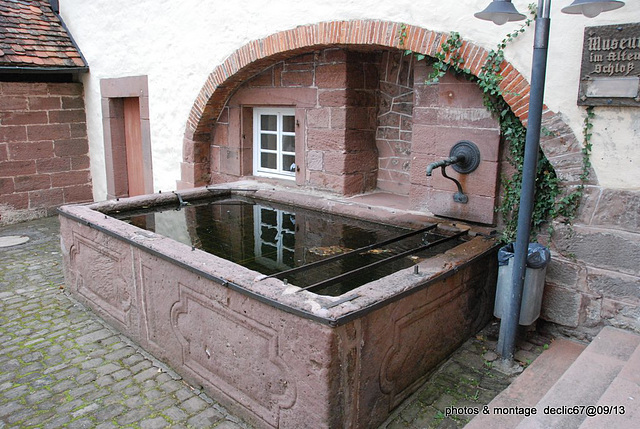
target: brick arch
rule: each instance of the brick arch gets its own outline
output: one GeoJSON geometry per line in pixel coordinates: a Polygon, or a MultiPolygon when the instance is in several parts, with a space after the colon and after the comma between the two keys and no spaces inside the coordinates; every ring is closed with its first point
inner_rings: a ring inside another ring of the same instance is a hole
{"type": "MultiPolygon", "coordinates": [[[[404,28],[407,35],[402,45],[398,37],[402,25],[394,22],[367,20],[324,22],[302,26],[270,35],[264,39],[252,41],[237,50],[213,70],[197,96],[188,118],[183,144],[183,161],[181,165],[181,180],[177,183],[180,189],[209,184],[209,146],[214,125],[227,100],[243,82],[274,63],[312,50],[329,47],[367,46],[374,48],[408,49],[414,52],[433,57],[438,51],[447,34],[409,25],[404,28]]],[[[541,139],[541,147],[559,175],[569,185],[578,183],[582,158],[580,144],[570,128],[559,115],[544,106],[543,125],[548,131],[541,139]]],[[[525,77],[509,62],[504,61],[501,70],[502,80],[500,85],[504,91],[504,98],[514,112],[523,122],[527,121],[530,86],[525,77]]],[[[478,76],[488,55],[488,50],[464,40],[460,51],[465,65],[474,75],[478,76]]],[[[590,176],[595,181],[595,173],[590,176]]]]}

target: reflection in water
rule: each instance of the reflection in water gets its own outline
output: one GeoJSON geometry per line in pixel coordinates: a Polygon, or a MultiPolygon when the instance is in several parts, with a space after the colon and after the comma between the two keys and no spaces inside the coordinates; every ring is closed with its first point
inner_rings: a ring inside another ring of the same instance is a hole
{"type": "Polygon", "coordinates": [[[253,209],[254,213],[254,236],[255,248],[254,250],[256,261],[275,270],[276,272],[281,271],[295,267],[295,243],[296,239],[295,232],[295,214],[281,210],[264,207],[256,204],[253,209]]]}
{"type": "MultiPolygon", "coordinates": [[[[188,244],[266,275],[271,275],[380,242],[404,234],[407,230],[305,209],[251,200],[240,197],[184,207],[180,210],[149,211],[122,214],[117,217],[143,228],[153,230],[154,225],[185,225],[188,232],[188,244]]],[[[316,268],[306,269],[287,276],[288,283],[303,287],[309,286],[398,253],[442,237],[431,233],[423,233],[382,248],[376,248],[354,254],[316,268]]],[[[414,264],[418,260],[440,252],[457,244],[455,240],[445,245],[440,245],[431,250],[394,261],[349,279],[336,282],[313,292],[335,296],[414,264]]],[[[185,243],[186,239],[183,226],[156,232],[185,243]]]]}

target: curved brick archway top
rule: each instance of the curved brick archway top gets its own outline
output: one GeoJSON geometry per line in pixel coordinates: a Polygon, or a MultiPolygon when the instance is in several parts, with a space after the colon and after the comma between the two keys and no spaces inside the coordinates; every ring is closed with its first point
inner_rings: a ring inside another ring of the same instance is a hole
{"type": "MultiPolygon", "coordinates": [[[[433,57],[440,49],[440,45],[448,35],[407,24],[404,30],[407,35],[402,46],[398,37],[401,23],[370,20],[324,22],[302,26],[274,34],[260,40],[253,41],[241,47],[214,69],[200,91],[192,108],[187,122],[183,146],[183,161],[181,167],[181,180],[177,187],[182,189],[209,184],[209,146],[214,125],[228,99],[242,83],[276,62],[307,52],[328,47],[347,47],[352,46],[407,50],[433,57]]],[[[578,183],[581,163],[581,148],[572,131],[562,118],[545,107],[543,115],[543,125],[552,135],[543,137],[541,143],[543,150],[559,175],[569,184],[578,183]]],[[[500,85],[504,92],[504,97],[514,113],[523,121],[527,120],[530,87],[529,83],[517,69],[505,60],[501,69],[502,80],[500,85]]],[[[465,67],[478,76],[488,55],[488,50],[464,40],[460,51],[465,67]]]]}

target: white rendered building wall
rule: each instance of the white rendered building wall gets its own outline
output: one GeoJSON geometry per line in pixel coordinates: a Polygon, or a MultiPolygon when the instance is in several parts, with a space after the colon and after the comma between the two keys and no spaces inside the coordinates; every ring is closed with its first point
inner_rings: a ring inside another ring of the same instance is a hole
{"type": "MultiPolygon", "coordinates": [[[[458,31],[464,38],[490,50],[509,32],[519,27],[521,23],[510,23],[500,27],[474,18],[472,14],[486,7],[490,0],[458,0],[454,2],[401,0],[374,2],[363,0],[322,0],[314,2],[237,0],[232,2],[191,0],[61,0],[61,15],[89,63],[90,72],[83,77],[95,200],[106,199],[106,179],[99,79],[143,75],[148,75],[149,87],[151,138],[153,154],[154,186],[156,190],[171,191],[179,180],[183,137],[188,114],[209,73],[234,51],[251,41],[298,26],[320,22],[357,19],[401,22],[440,32],[458,31]]],[[[576,105],[584,27],[640,21],[640,3],[631,0],[621,9],[603,14],[593,19],[560,13],[560,9],[569,4],[569,0],[558,0],[553,4],[545,103],[553,111],[562,115],[580,140],[585,109],[576,105]]],[[[596,108],[593,142],[593,164],[601,187],[626,189],[638,188],[640,181],[639,108],[596,108]]],[[[531,29],[507,48],[506,57],[526,78],[530,76],[533,33],[531,29]]],[[[514,4],[523,14],[527,9],[528,0],[513,0],[514,4]]]]}

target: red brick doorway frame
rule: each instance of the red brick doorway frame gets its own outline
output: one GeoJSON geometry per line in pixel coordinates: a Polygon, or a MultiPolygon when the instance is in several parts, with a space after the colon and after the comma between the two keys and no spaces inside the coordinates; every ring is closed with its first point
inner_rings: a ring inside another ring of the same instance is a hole
{"type": "MultiPolygon", "coordinates": [[[[407,35],[404,44],[400,45],[398,35],[402,24],[393,22],[368,20],[324,22],[302,26],[273,34],[263,39],[252,41],[237,50],[212,71],[197,97],[188,118],[183,144],[183,159],[181,165],[181,180],[177,182],[179,190],[209,184],[210,177],[209,164],[209,148],[214,125],[228,99],[243,82],[276,62],[307,52],[328,47],[342,47],[367,46],[373,48],[407,50],[433,57],[447,35],[407,24],[404,29],[407,35]]],[[[544,107],[543,126],[550,132],[542,138],[541,145],[544,152],[566,185],[577,184],[581,170],[581,147],[572,131],[559,115],[544,107]]],[[[505,92],[504,98],[514,112],[524,123],[527,119],[530,87],[529,83],[513,65],[506,61],[502,65],[500,86],[505,92]]],[[[467,41],[463,41],[460,53],[466,66],[475,76],[479,74],[488,54],[487,50],[467,41]]],[[[591,177],[595,183],[595,173],[591,177]]]]}

